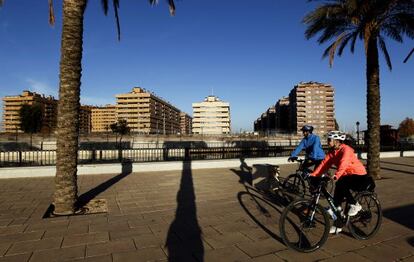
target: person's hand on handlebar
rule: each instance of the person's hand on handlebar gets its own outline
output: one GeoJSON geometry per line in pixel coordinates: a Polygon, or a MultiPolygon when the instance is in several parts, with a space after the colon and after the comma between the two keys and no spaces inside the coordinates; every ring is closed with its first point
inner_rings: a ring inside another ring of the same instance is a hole
{"type": "Polygon", "coordinates": [[[293,162],[297,160],[299,158],[297,157],[292,157],[292,156],[288,158],[288,162],[293,162]]]}

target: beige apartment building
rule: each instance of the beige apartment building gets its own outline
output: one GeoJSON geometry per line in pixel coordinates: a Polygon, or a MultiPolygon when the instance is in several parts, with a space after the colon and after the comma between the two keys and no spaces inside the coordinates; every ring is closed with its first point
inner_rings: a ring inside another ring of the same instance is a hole
{"type": "Polygon", "coordinates": [[[231,130],[230,127],[230,103],[221,101],[218,97],[214,96],[209,96],[202,102],[192,104],[193,110],[193,126],[192,130],[194,134],[210,134],[214,135],[225,134],[229,134],[231,130]]]}
{"type": "Polygon", "coordinates": [[[46,97],[43,95],[25,90],[20,95],[12,96],[7,96],[3,97],[3,131],[10,133],[20,132],[20,121],[19,110],[23,104],[41,104],[43,111],[43,122],[41,130],[42,133],[49,133],[53,132],[56,127],[57,119],[57,105],[58,101],[54,97],[50,96],[46,97]]]}
{"type": "Polygon", "coordinates": [[[91,131],[94,132],[107,132],[111,131],[110,126],[112,124],[116,122],[117,122],[116,115],[116,106],[114,105],[106,105],[102,107],[93,107],[91,110],[91,125],[92,123],[91,131]]]}
{"type": "Polygon", "coordinates": [[[177,134],[180,130],[180,111],[169,103],[158,97],[152,93],[140,87],[134,87],[131,92],[124,94],[120,94],[116,95],[116,119],[125,119],[131,129],[131,132],[136,132],[150,134],[158,133],[159,134],[177,134]]]}
{"type": "Polygon", "coordinates": [[[334,98],[334,88],[329,84],[314,82],[301,82],[293,88],[289,94],[290,118],[290,129],[294,132],[300,133],[300,130],[303,125],[308,124],[313,126],[315,130],[314,132],[320,135],[323,135],[330,131],[335,129],[334,98]]]}
{"type": "Polygon", "coordinates": [[[184,112],[180,112],[180,130],[181,134],[191,134],[192,132],[192,117],[187,114],[184,112]]]}

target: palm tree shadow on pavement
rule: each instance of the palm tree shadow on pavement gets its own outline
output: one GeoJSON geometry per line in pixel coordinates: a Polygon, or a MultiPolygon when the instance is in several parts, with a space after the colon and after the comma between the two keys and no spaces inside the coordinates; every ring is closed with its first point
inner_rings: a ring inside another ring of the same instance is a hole
{"type": "MultiPolygon", "coordinates": [[[[76,204],[77,212],[68,216],[76,215],[80,215],[96,213],[102,213],[102,211],[96,211],[99,210],[107,210],[105,201],[105,207],[101,207],[94,211],[88,209],[84,207],[92,200],[97,196],[127,176],[132,173],[133,168],[132,167],[132,161],[128,160],[124,160],[122,163],[122,169],[121,173],[111,178],[97,186],[89,190],[78,197],[76,204]]],[[[57,216],[53,213],[54,209],[54,204],[51,204],[46,211],[42,218],[48,218],[57,216]]],[[[108,211],[103,211],[106,212],[108,211]]]]}
{"type": "Polygon", "coordinates": [[[204,251],[203,242],[201,237],[202,231],[198,223],[196,207],[196,199],[193,182],[191,166],[191,161],[183,161],[183,167],[179,190],[177,194],[177,205],[175,217],[169,228],[165,245],[168,251],[168,261],[204,261],[204,251]]]}
{"type": "Polygon", "coordinates": [[[111,178],[97,186],[93,188],[79,196],[79,197],[76,204],[77,208],[80,209],[86,205],[93,199],[100,194],[127,176],[132,173],[132,161],[130,160],[124,160],[122,163],[122,169],[121,173],[111,178]]]}

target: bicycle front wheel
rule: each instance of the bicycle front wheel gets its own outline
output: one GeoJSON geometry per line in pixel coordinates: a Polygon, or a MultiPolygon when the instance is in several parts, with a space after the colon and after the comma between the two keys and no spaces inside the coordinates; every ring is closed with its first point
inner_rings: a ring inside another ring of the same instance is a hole
{"type": "Polygon", "coordinates": [[[289,248],[302,252],[311,252],[320,248],[326,241],[328,237],[330,227],[329,216],[322,206],[316,204],[316,207],[312,208],[312,201],[310,200],[301,199],[293,202],[283,210],[279,223],[280,235],[284,242],[289,248]]]}
{"type": "Polygon", "coordinates": [[[304,180],[297,174],[291,174],[284,180],[283,185],[282,185],[285,192],[291,195],[295,198],[300,197],[298,198],[303,198],[305,194],[306,190],[306,188],[304,180]]]}
{"type": "Polygon", "coordinates": [[[351,233],[356,239],[364,240],[372,238],[378,231],[380,227],[382,220],[382,212],[380,204],[378,200],[373,193],[369,192],[363,192],[356,195],[355,199],[362,207],[361,211],[359,211],[357,215],[349,218],[348,226],[351,233]]]}

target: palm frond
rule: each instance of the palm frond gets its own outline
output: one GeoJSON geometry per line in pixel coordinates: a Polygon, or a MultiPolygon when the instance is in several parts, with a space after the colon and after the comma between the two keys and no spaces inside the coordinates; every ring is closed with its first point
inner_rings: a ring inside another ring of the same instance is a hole
{"type": "Polygon", "coordinates": [[[341,56],[343,52],[344,49],[350,40],[354,38],[357,33],[355,32],[351,32],[353,33],[348,33],[346,37],[343,40],[339,47],[338,52],[338,56],[341,56]]]}
{"type": "Polygon", "coordinates": [[[117,29],[118,41],[120,41],[121,33],[120,28],[120,24],[118,12],[119,6],[119,0],[113,0],[113,3],[114,13],[116,21],[117,29]]]}
{"type": "Polygon", "coordinates": [[[108,4],[108,0],[101,0],[101,2],[104,12],[105,15],[107,15],[108,11],[108,7],[109,9],[108,4]]]}
{"type": "Polygon", "coordinates": [[[0,7],[3,5],[4,1],[5,0],[0,0],[0,7]]]}
{"type": "Polygon", "coordinates": [[[414,47],[409,53],[405,59],[404,59],[403,63],[406,63],[410,57],[414,52],[414,47]]]}
{"type": "MultiPolygon", "coordinates": [[[[174,0],[165,0],[168,2],[170,15],[173,16],[175,15],[175,7],[174,0]]],[[[150,5],[157,5],[159,1],[157,0],[149,0],[150,5]]]]}
{"type": "MultiPolygon", "coordinates": [[[[54,9],[53,6],[53,0],[48,0],[49,12],[49,23],[50,25],[54,25],[55,23],[54,9]]],[[[1,5],[3,1],[1,0],[0,1],[1,1],[0,5],[1,5]]]]}
{"type": "Polygon", "coordinates": [[[344,39],[347,35],[345,32],[338,36],[338,37],[324,52],[323,56],[322,57],[324,58],[328,56],[329,54],[329,64],[331,68],[333,65],[334,57],[336,52],[336,48],[341,44],[344,39]]]}
{"type": "Polygon", "coordinates": [[[390,57],[384,40],[383,37],[379,36],[378,38],[379,44],[381,50],[384,55],[384,57],[386,61],[388,67],[391,72],[392,68],[392,65],[390,57]]]}

